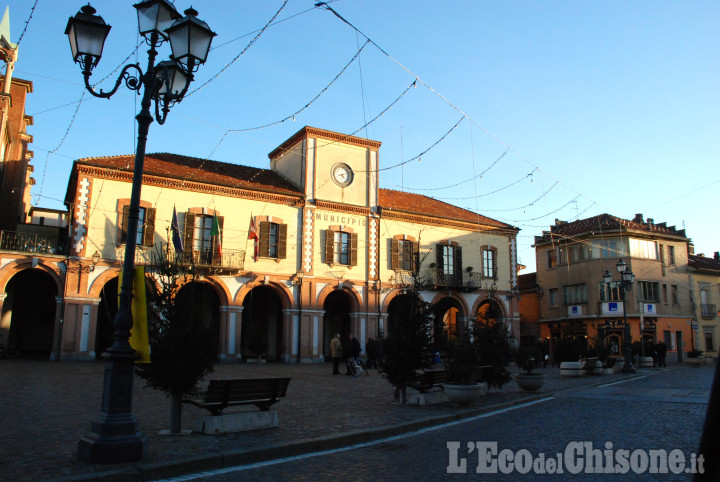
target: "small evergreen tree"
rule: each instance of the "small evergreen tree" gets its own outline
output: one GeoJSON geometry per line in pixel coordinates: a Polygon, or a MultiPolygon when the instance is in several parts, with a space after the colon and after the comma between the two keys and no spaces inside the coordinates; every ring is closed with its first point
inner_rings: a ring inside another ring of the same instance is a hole
{"type": "Polygon", "coordinates": [[[499,307],[494,299],[497,289],[494,283],[485,287],[484,290],[489,301],[484,310],[479,311],[470,329],[472,342],[480,359],[480,364],[491,366],[486,372],[485,379],[489,387],[501,387],[511,380],[511,376],[506,367],[511,350],[507,325],[501,321],[502,315],[499,307]]]}
{"type": "Polygon", "coordinates": [[[180,265],[176,256],[171,259],[169,249],[156,248],[152,253],[152,262],[146,276],[156,288],[148,310],[148,330],[151,353],[151,363],[136,365],[136,373],[147,382],[147,386],[165,392],[171,399],[171,433],[181,432],[182,406],[182,398],[196,392],[198,382],[211,372],[218,353],[217,342],[217,331],[203,313],[203,307],[197,300],[178,298],[178,294],[182,287],[198,279],[193,269],[186,270],[180,265]]]}
{"type": "Polygon", "coordinates": [[[396,399],[404,405],[407,401],[406,388],[415,380],[417,370],[430,367],[432,358],[431,343],[431,333],[433,324],[432,305],[421,298],[420,294],[424,285],[419,275],[420,260],[412,274],[412,281],[409,285],[403,300],[398,300],[400,308],[394,312],[394,322],[388,331],[387,336],[383,341],[383,351],[385,355],[385,361],[381,371],[382,375],[395,387],[396,399]]]}

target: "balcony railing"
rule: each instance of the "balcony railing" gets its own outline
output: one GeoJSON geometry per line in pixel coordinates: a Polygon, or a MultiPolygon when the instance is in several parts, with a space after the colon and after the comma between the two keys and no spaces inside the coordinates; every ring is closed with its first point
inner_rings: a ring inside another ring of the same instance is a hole
{"type": "Polygon", "coordinates": [[[65,248],[57,236],[50,236],[32,233],[26,233],[11,231],[0,231],[0,250],[24,253],[51,254],[65,254],[65,248]]]}
{"type": "Polygon", "coordinates": [[[703,318],[707,319],[711,319],[715,318],[718,314],[717,309],[715,304],[702,304],[701,306],[703,318]]]}
{"type": "Polygon", "coordinates": [[[426,283],[439,288],[447,288],[471,290],[475,290],[482,287],[483,278],[481,273],[473,272],[465,272],[454,274],[449,274],[440,269],[428,269],[426,273],[426,283]]]}
{"type": "MultiPolygon", "coordinates": [[[[221,254],[214,250],[210,249],[206,249],[199,251],[185,251],[179,254],[178,258],[179,262],[182,266],[193,266],[197,268],[222,270],[227,271],[236,271],[244,269],[245,250],[234,250],[222,248],[221,254]]],[[[158,247],[138,247],[136,251],[135,262],[136,265],[150,265],[154,262],[153,258],[158,251],[158,247]]],[[[174,259],[176,255],[172,245],[167,252],[169,258],[174,259]]],[[[121,259],[124,252],[124,246],[118,250],[118,259],[121,259]]],[[[162,246],[160,249],[164,256],[166,252],[166,246],[162,246]]]]}

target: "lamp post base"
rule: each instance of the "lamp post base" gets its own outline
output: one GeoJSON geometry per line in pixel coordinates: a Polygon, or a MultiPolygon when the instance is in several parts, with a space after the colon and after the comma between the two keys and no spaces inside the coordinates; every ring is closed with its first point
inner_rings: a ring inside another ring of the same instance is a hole
{"type": "Polygon", "coordinates": [[[137,423],[131,411],[131,401],[133,386],[135,352],[128,346],[129,351],[117,350],[111,347],[108,351],[110,356],[105,368],[105,373],[102,409],[97,419],[91,423],[91,432],[81,438],[78,444],[78,460],[93,463],[109,464],[141,461],[147,454],[147,437],[137,430],[137,423]]]}
{"type": "Polygon", "coordinates": [[[622,370],[621,368],[621,373],[636,373],[636,369],[632,364],[632,356],[630,347],[626,346],[624,349],[624,364],[622,370]]]}

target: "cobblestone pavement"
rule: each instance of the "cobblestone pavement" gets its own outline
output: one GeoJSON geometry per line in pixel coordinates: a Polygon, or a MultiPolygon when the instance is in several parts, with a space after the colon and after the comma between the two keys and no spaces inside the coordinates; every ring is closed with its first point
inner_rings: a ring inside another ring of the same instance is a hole
{"type": "MultiPolygon", "coordinates": [[[[581,480],[595,481],[618,480],[654,480],[687,481],[693,479],[689,473],[636,473],[631,469],[625,474],[605,474],[585,473],[581,457],[580,473],[569,473],[574,467],[565,460],[563,474],[537,474],[533,468],[527,473],[511,473],[477,474],[478,449],[468,452],[468,442],[497,442],[497,451],[526,449],[532,457],[544,456],[557,460],[557,453],[565,454],[567,444],[574,441],[591,442],[593,448],[606,449],[627,449],[630,453],[640,448],[647,453],[651,450],[682,450],[689,466],[691,455],[697,451],[712,380],[712,370],[678,367],[619,384],[605,387],[588,387],[558,393],[553,397],[487,417],[467,420],[451,426],[431,429],[419,434],[397,437],[392,440],[308,458],[221,474],[202,476],[195,480],[214,481],[323,480],[385,480],[389,481],[459,479],[468,480],[581,480]],[[465,473],[448,474],[449,456],[448,441],[459,442],[457,469],[461,458],[465,458],[465,473]],[[677,400],[680,393],[692,395],[688,400],[677,400]]],[[[608,466],[604,452],[600,460],[603,467],[608,466]]]]}
{"type": "MultiPolygon", "coordinates": [[[[104,363],[39,361],[35,360],[0,360],[0,423],[4,442],[0,445],[0,472],[7,480],[44,480],[70,478],[115,477],[119,480],[139,480],[195,471],[230,463],[254,460],[258,450],[267,449],[263,457],[270,458],[305,450],[311,445],[320,449],[330,444],[340,445],[366,439],[368,432],[403,430],[441,422],[476,413],[490,407],[534,399],[554,392],[622,379],[629,376],[619,374],[568,379],[560,377],[558,368],[544,369],[547,379],[542,389],[534,394],[523,393],[513,381],[502,390],[492,390],[472,407],[461,408],[448,404],[425,406],[400,406],[393,404],[393,387],[374,370],[366,377],[332,376],[330,364],[310,365],[265,364],[216,365],[213,378],[292,376],[287,397],[274,406],[279,414],[280,428],[219,436],[196,434],[181,436],[162,436],[158,432],[169,427],[170,402],[163,393],[145,387],[142,379],[135,379],[133,409],[140,431],[148,437],[148,455],[142,462],[109,466],[76,462],[77,443],[90,429],[90,424],[98,415],[101,403],[104,363]]],[[[183,428],[192,428],[207,412],[188,405],[183,408],[183,428]]],[[[711,372],[712,366],[695,370],[711,372]]],[[[587,404],[597,407],[597,401],[591,400],[587,404]]]]}

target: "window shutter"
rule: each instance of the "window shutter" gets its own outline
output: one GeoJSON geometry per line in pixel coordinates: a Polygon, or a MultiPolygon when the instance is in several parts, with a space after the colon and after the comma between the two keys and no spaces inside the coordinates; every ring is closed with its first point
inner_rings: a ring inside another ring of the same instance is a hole
{"type": "Polygon", "coordinates": [[[325,260],[326,264],[332,266],[334,258],[334,236],[335,232],[331,229],[326,230],[325,251],[325,260]]]}
{"type": "Polygon", "coordinates": [[[397,270],[399,266],[399,257],[398,259],[399,251],[399,241],[396,239],[391,239],[391,270],[397,270]]]}
{"type": "Polygon", "coordinates": [[[193,251],[194,230],[195,218],[195,214],[189,212],[185,212],[184,229],[184,243],[183,248],[186,253],[192,253],[193,251]]]}
{"type": "Polygon", "coordinates": [[[278,259],[286,259],[287,231],[287,224],[279,224],[278,235],[278,259]]]}
{"type": "Polygon", "coordinates": [[[440,272],[444,272],[444,268],[443,245],[441,244],[437,244],[436,247],[436,269],[440,270],[440,272]]]}
{"type": "Polygon", "coordinates": [[[145,208],[145,222],[143,234],[143,246],[152,246],[154,238],[154,229],[156,209],[154,208],[145,208]]]}
{"type": "Polygon", "coordinates": [[[129,205],[124,205],[123,208],[121,223],[121,236],[120,243],[126,243],[128,234],[127,231],[129,220],[129,205]]]}
{"type": "Polygon", "coordinates": [[[350,248],[350,266],[357,266],[358,246],[358,233],[351,233],[350,240],[351,243],[350,248]]]}
{"type": "Polygon", "coordinates": [[[462,249],[459,245],[454,248],[454,275],[456,279],[457,284],[462,284],[463,269],[462,258],[462,249]]]}
{"type": "Polygon", "coordinates": [[[413,257],[412,262],[412,271],[416,273],[419,269],[420,265],[420,258],[419,245],[418,243],[413,241],[412,244],[413,257]]]}
{"type": "Polygon", "coordinates": [[[498,271],[497,254],[497,250],[493,248],[492,255],[492,271],[493,277],[496,281],[498,278],[498,271]]]}
{"type": "Polygon", "coordinates": [[[269,257],[269,245],[270,227],[270,223],[266,221],[259,222],[259,257],[269,257]]]}

